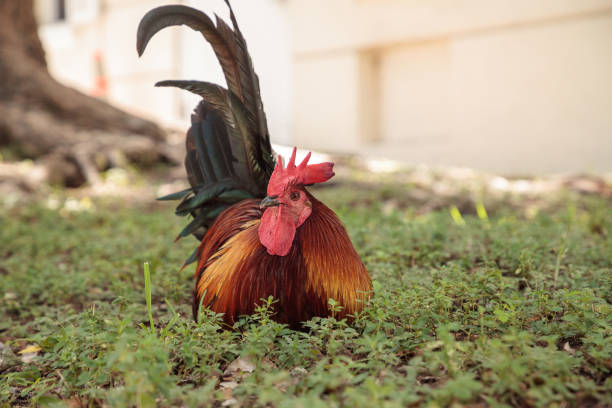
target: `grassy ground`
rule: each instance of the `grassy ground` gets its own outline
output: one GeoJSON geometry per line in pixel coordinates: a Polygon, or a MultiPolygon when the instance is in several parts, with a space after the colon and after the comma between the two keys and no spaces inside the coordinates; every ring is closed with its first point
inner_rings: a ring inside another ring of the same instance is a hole
{"type": "Polygon", "coordinates": [[[243,319],[237,331],[221,331],[218,317],[207,312],[197,324],[190,319],[192,268],[177,274],[178,267],[196,244],[193,238],[171,243],[185,221],[174,217],[170,206],[96,202],[89,211],[51,210],[44,203],[19,205],[0,211],[0,341],[26,360],[0,373],[0,406],[28,405],[71,406],[196,406],[221,405],[326,407],[331,406],[602,406],[612,406],[612,343],[611,320],[612,286],[612,217],[609,200],[565,195],[549,210],[527,215],[513,207],[496,206],[488,218],[480,207],[479,215],[445,209],[420,215],[393,196],[393,188],[360,193],[347,188],[321,190],[317,195],[339,213],[373,277],[375,294],[370,304],[351,326],[332,318],[310,321],[308,332],[295,332],[271,321],[265,306],[258,315],[243,319]],[[151,332],[145,299],[143,268],[143,261],[151,262],[152,308],[155,330],[151,332]]]}

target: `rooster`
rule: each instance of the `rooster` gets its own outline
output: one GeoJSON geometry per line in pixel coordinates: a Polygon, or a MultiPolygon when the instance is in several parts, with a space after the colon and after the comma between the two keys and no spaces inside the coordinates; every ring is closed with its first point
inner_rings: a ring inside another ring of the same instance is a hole
{"type": "Polygon", "coordinates": [[[369,275],[336,214],[312,195],[305,187],[327,181],[334,175],[332,163],[309,164],[310,153],[296,166],[296,148],[285,165],[281,156],[274,160],[258,83],[244,37],[239,29],[230,2],[226,0],[232,25],[215,15],[216,23],[206,14],[190,7],[179,5],[162,6],[149,11],[141,20],[137,35],[137,52],[142,55],[150,39],[165,27],[184,24],[201,33],[212,47],[221,66],[227,83],[227,88],[207,82],[175,80],[158,82],[155,86],[174,86],[191,92],[203,97],[191,117],[191,126],[187,133],[185,167],[191,188],[163,197],[159,200],[181,200],[176,210],[177,215],[193,215],[193,220],[178,234],[177,239],[192,234],[202,242],[182,267],[197,261],[193,299],[193,312],[196,319],[201,307],[207,307],[217,313],[222,313],[225,323],[232,326],[241,315],[251,315],[264,298],[275,297],[274,319],[295,328],[315,316],[325,317],[334,314],[339,318],[349,317],[362,309],[372,287],[369,275]],[[340,312],[330,307],[330,298],[341,306],[340,312]]]}

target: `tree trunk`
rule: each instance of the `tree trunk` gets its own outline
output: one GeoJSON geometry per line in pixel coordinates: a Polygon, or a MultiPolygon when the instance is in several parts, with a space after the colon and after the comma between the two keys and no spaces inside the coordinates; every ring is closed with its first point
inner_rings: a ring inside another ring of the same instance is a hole
{"type": "Polygon", "coordinates": [[[76,187],[86,181],[94,184],[99,182],[98,170],[119,164],[126,159],[137,164],[166,160],[174,161],[166,143],[165,133],[154,123],[128,114],[102,101],[60,84],[51,77],[47,69],[44,52],[38,34],[33,8],[33,0],[0,0],[0,145],[11,145],[20,156],[35,159],[42,159],[48,164],[50,180],[76,187]]]}

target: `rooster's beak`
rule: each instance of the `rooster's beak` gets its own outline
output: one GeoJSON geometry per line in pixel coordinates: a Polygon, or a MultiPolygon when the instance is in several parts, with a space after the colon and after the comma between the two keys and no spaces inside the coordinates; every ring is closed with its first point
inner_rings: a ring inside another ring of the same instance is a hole
{"type": "Polygon", "coordinates": [[[281,203],[277,200],[277,196],[272,196],[274,197],[266,196],[260,203],[260,209],[263,210],[269,207],[277,206],[281,203]]]}

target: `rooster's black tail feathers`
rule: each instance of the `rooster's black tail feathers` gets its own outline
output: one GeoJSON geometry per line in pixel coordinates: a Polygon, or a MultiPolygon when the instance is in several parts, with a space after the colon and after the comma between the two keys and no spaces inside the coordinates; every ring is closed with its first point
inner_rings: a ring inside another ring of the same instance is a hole
{"type": "MultiPolygon", "coordinates": [[[[158,82],[155,86],[172,86],[187,90],[202,97],[203,101],[197,106],[192,116],[192,125],[187,134],[185,165],[191,188],[159,199],[162,200],[182,200],[176,210],[177,215],[191,214],[194,218],[179,234],[177,238],[193,234],[200,240],[216,217],[226,208],[243,199],[265,196],[266,187],[274,166],[274,161],[264,112],[260,94],[258,78],[254,71],[252,62],[229,1],[225,0],[229,8],[233,28],[215,14],[216,24],[205,14],[195,9],[180,5],[161,6],[150,11],[141,19],[137,35],[137,52],[142,55],[150,39],[159,31],[168,26],[186,25],[202,34],[212,47],[220,63],[229,89],[208,82],[175,80],[158,82]]],[[[185,263],[195,261],[195,252],[185,263]]]]}

